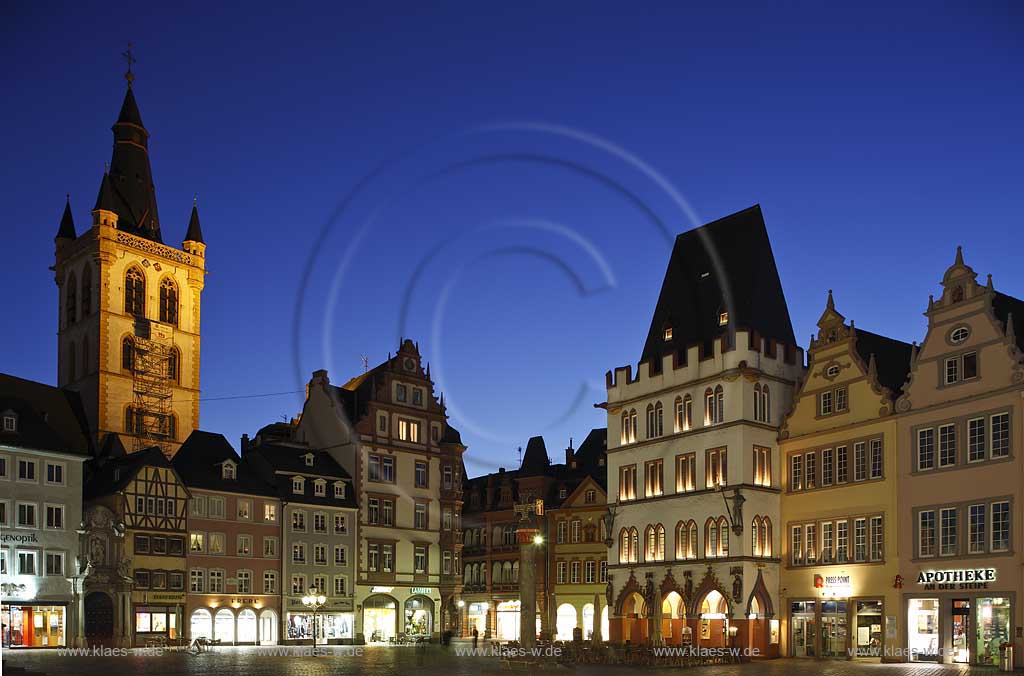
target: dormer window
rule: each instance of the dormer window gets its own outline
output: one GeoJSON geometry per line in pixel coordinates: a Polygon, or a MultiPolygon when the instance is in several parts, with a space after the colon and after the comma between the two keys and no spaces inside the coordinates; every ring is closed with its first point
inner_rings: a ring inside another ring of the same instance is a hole
{"type": "Polygon", "coordinates": [[[235,464],[229,461],[227,461],[222,464],[222,479],[227,479],[234,480],[236,477],[236,468],[235,464]]]}
{"type": "Polygon", "coordinates": [[[17,432],[17,416],[13,414],[4,414],[2,423],[4,432],[17,432]]]}
{"type": "Polygon", "coordinates": [[[826,376],[830,378],[834,378],[839,375],[840,369],[838,365],[831,365],[826,371],[826,376]]]}
{"type": "Polygon", "coordinates": [[[673,337],[673,332],[672,327],[665,327],[663,335],[664,341],[671,341],[673,337]]]}
{"type": "Polygon", "coordinates": [[[339,482],[334,483],[334,497],[338,499],[345,499],[345,486],[344,482],[339,482]]]}
{"type": "Polygon", "coordinates": [[[322,497],[326,495],[326,481],[319,479],[314,481],[314,495],[317,496],[322,497]]]}
{"type": "Polygon", "coordinates": [[[300,494],[300,495],[304,493],[304,479],[301,477],[294,477],[292,480],[292,490],[294,494],[300,494]]]}
{"type": "Polygon", "coordinates": [[[720,312],[718,320],[719,326],[724,326],[728,324],[729,320],[729,316],[728,312],[720,312]]]}
{"type": "Polygon", "coordinates": [[[314,462],[314,456],[311,452],[304,455],[305,466],[312,467],[314,462]]]}
{"type": "Polygon", "coordinates": [[[567,488],[563,487],[559,489],[559,498],[564,500],[567,496],[567,488]]]}

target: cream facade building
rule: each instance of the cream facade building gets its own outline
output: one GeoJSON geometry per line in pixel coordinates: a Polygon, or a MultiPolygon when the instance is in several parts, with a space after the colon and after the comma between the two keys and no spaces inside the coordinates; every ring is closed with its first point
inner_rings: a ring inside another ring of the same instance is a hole
{"type": "Polygon", "coordinates": [[[779,495],[782,478],[777,434],[803,368],[759,206],[754,207],[678,236],[636,377],[629,366],[608,374],[608,491],[612,544],[608,552],[609,572],[610,640],[756,649],[762,657],[778,653],[779,495]]]}
{"type": "Polygon", "coordinates": [[[1016,666],[1024,665],[1021,654],[1024,542],[1020,512],[1024,499],[1022,476],[1022,399],[1024,395],[1024,302],[995,290],[991,277],[982,285],[958,248],[955,260],[943,275],[941,294],[927,303],[928,331],[913,360],[910,379],[897,403],[899,438],[906,451],[899,456],[900,539],[906,544],[901,561],[902,614],[907,620],[898,638],[908,660],[989,665],[998,663],[1001,644],[1017,642],[1016,666]]]}

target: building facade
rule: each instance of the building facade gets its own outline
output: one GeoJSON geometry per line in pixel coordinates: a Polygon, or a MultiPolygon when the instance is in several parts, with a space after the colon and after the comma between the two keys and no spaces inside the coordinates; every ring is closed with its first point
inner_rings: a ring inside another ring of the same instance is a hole
{"type": "Polygon", "coordinates": [[[77,234],[69,200],[55,239],[55,280],[59,289],[58,384],[80,392],[90,431],[97,441],[112,433],[123,436],[123,446],[131,452],[158,445],[170,456],[199,422],[200,330],[201,293],[205,282],[205,247],[195,204],[180,249],[163,243],[149,158],[149,133],[143,125],[130,80],[119,115],[113,127],[114,147],[109,169],[103,176],[89,229],[77,234]]]}
{"type": "Polygon", "coordinates": [[[90,645],[101,643],[120,647],[170,644],[183,641],[185,636],[186,583],[188,568],[186,559],[188,490],[159,447],[152,447],[143,451],[97,458],[86,483],[84,528],[80,531],[82,548],[88,558],[83,587],[86,638],[90,645]]]}
{"type": "MultiPolygon", "coordinates": [[[[955,261],[944,273],[940,297],[928,299],[928,331],[919,349],[914,352],[910,377],[897,404],[899,441],[907,451],[899,457],[900,536],[904,544],[899,581],[905,625],[898,638],[909,660],[988,665],[998,664],[1001,644],[1019,641],[1024,620],[1022,609],[1022,492],[1022,393],[1024,389],[1024,302],[995,290],[991,277],[982,285],[958,248],[955,261]]],[[[1016,666],[1024,664],[1018,653],[1016,666]]]]}
{"type": "Polygon", "coordinates": [[[81,490],[84,464],[93,448],[80,422],[82,407],[77,393],[0,374],[0,613],[3,647],[46,647],[81,646],[84,642],[79,575],[79,542],[76,530],[82,519],[81,490]]]}
{"type": "Polygon", "coordinates": [[[223,435],[196,430],[188,437],[175,456],[172,463],[191,494],[188,517],[189,544],[187,557],[189,572],[186,611],[189,639],[206,638],[228,645],[272,645],[278,642],[281,621],[282,575],[281,524],[282,504],[274,484],[268,481],[249,463],[243,463],[223,435]]]}
{"type": "Polygon", "coordinates": [[[282,625],[279,639],[287,644],[315,640],[319,643],[352,643],[356,641],[355,590],[355,567],[353,559],[357,541],[358,517],[356,491],[351,475],[327,452],[294,442],[291,437],[294,430],[291,426],[275,425],[261,430],[251,443],[243,438],[243,464],[250,464],[269,482],[273,482],[281,505],[281,605],[282,625]],[[315,611],[303,602],[308,595],[325,596],[325,604],[315,611]]]}
{"type": "Polygon", "coordinates": [[[297,438],[311,447],[326,449],[354,479],[360,511],[356,555],[356,638],[374,642],[409,637],[438,637],[444,629],[458,630],[457,599],[461,591],[462,525],[462,454],[465,450],[457,431],[448,424],[443,400],[436,397],[428,366],[424,367],[418,347],[410,340],[403,340],[395,356],[339,387],[330,384],[326,371],[316,371],[307,388],[307,398],[297,426],[297,438]]]}
{"type": "Polygon", "coordinates": [[[761,657],[778,655],[779,505],[781,470],[777,434],[803,368],[760,209],[755,206],[677,237],[636,377],[629,366],[607,373],[608,473],[611,545],[607,591],[611,641],[756,649],[761,657]]]}
{"type": "Polygon", "coordinates": [[[876,660],[893,656],[900,613],[900,593],[895,583],[900,568],[898,481],[899,440],[894,405],[910,368],[911,345],[857,328],[836,310],[831,292],[808,351],[808,368],[780,434],[784,473],[781,498],[782,566],[780,572],[781,653],[786,656],[843,659],[855,657],[876,660]]]}

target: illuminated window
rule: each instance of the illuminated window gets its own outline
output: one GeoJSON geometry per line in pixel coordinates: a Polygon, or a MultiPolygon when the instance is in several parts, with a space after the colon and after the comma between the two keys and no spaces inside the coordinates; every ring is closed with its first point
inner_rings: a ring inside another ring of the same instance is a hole
{"type": "Polygon", "coordinates": [[[729,321],[729,316],[728,312],[720,312],[718,320],[719,326],[725,326],[729,321]]]}
{"type": "Polygon", "coordinates": [[[124,310],[125,314],[141,317],[145,317],[145,280],[141,271],[135,267],[130,267],[125,276],[124,293],[124,310]]]}

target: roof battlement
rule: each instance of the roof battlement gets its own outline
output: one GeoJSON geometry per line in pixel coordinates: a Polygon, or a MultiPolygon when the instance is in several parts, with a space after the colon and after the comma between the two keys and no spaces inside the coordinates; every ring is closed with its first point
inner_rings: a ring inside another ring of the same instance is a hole
{"type": "Polygon", "coordinates": [[[782,378],[796,380],[804,370],[804,352],[800,346],[780,343],[770,338],[763,338],[754,331],[739,329],[733,334],[724,334],[711,343],[712,352],[708,353],[705,343],[692,344],[683,351],[663,355],[660,366],[652,361],[640,361],[634,377],[632,364],[606,372],[606,384],[609,400],[630,398],[669,387],[678,387],[730,371],[744,371],[768,373],[782,378]]]}

